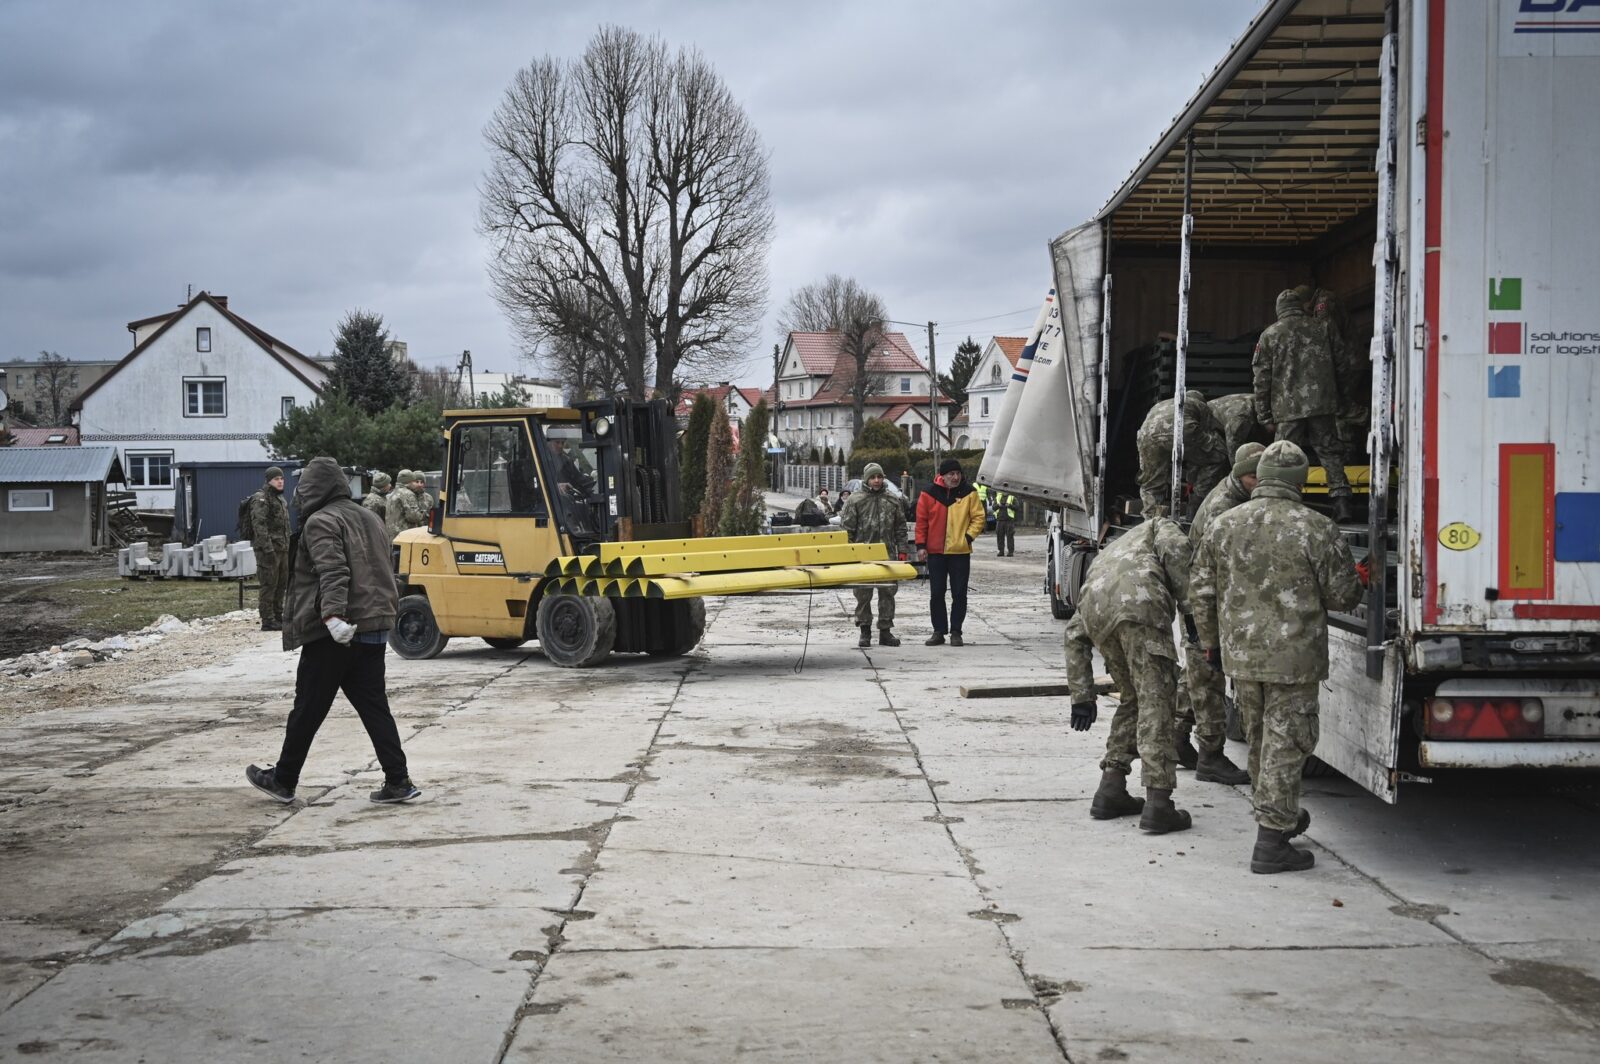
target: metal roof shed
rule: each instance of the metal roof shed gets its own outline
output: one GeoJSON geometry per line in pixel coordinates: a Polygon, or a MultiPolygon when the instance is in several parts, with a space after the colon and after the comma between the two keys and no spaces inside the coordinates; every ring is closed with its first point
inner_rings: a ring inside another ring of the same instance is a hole
{"type": "Polygon", "coordinates": [[[0,448],[0,552],[51,551],[94,551],[108,544],[106,484],[122,482],[124,475],[115,448],[102,446],[80,447],[45,446],[0,448]]]}

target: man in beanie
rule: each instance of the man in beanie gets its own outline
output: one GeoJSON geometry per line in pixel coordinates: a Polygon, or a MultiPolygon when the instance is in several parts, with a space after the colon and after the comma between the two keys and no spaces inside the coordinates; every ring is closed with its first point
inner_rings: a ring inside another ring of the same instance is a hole
{"type": "MultiPolygon", "coordinates": [[[[883,469],[878,463],[866,463],[862,473],[862,490],[849,496],[843,507],[840,524],[847,531],[849,543],[885,544],[890,560],[898,560],[907,550],[905,514],[901,502],[889,493],[883,469]]],[[[856,608],[854,618],[860,630],[859,647],[870,648],[873,622],[872,601],[875,589],[878,603],[878,643],[890,647],[900,646],[900,640],[892,633],[895,611],[896,581],[855,589],[856,608]]]]}
{"type": "Polygon", "coordinates": [[[1342,396],[1350,387],[1348,370],[1341,371],[1328,327],[1306,315],[1306,305],[1312,293],[1291,288],[1280,293],[1276,306],[1278,320],[1264,330],[1255,348],[1252,365],[1256,417],[1279,440],[1287,440],[1301,447],[1311,445],[1323,467],[1336,522],[1347,523],[1354,518],[1354,508],[1344,466],[1344,448],[1336,425],[1342,396]]]}
{"type": "MultiPolygon", "coordinates": [[[[1226,724],[1225,683],[1223,675],[1205,664],[1197,639],[1192,618],[1185,617],[1189,635],[1185,648],[1185,677],[1190,707],[1188,717],[1179,721],[1179,758],[1182,763],[1187,734],[1192,729],[1198,749],[1193,760],[1197,781],[1237,785],[1251,782],[1248,773],[1234,764],[1225,752],[1226,724]]],[[[1190,543],[1197,547],[1205,532],[1218,516],[1248,500],[1257,483],[1257,465],[1264,448],[1260,443],[1246,443],[1236,449],[1230,475],[1213,488],[1202,503],[1189,530],[1190,543]]]]}
{"type": "Polygon", "coordinates": [[[426,525],[428,518],[428,510],[432,507],[424,505],[425,488],[424,479],[420,473],[412,470],[401,470],[400,475],[400,486],[394,489],[387,500],[385,513],[387,530],[391,539],[404,529],[426,525]]]}
{"type": "Polygon", "coordinates": [[[289,537],[289,518],[287,504],[284,498],[284,473],[281,467],[271,465],[265,472],[265,483],[249,500],[250,539],[255,558],[258,584],[258,610],[263,631],[280,630],[283,614],[283,601],[287,580],[289,537]]]}
{"type": "Polygon", "coordinates": [[[951,646],[963,646],[962,628],[966,612],[972,543],[984,530],[986,521],[984,509],[976,492],[964,482],[963,470],[957,460],[950,458],[942,462],[932,485],[918,497],[915,521],[915,537],[919,560],[927,562],[930,586],[933,634],[924,644],[931,646],[943,645],[948,631],[951,646]],[[951,600],[948,621],[946,615],[945,592],[948,584],[951,600]]]}
{"type": "MultiPolygon", "coordinates": [[[[1177,505],[1171,498],[1171,471],[1173,440],[1174,401],[1168,398],[1151,408],[1137,432],[1136,442],[1139,459],[1139,483],[1143,515],[1148,518],[1173,514],[1177,505]]],[[[1185,393],[1183,412],[1184,478],[1192,487],[1195,500],[1201,499],[1226,475],[1229,464],[1224,434],[1200,391],[1192,390],[1185,393]]]]}
{"type": "Polygon", "coordinates": [[[376,803],[402,803],[421,796],[409,777],[406,758],[386,694],[385,671],[386,641],[398,612],[398,596],[391,570],[391,544],[378,517],[351,499],[347,479],[333,458],[317,457],[304,468],[295,494],[303,528],[293,555],[282,644],[287,652],[300,648],[294,699],[278,761],[272,767],[247,766],[246,777],[252,785],[285,805],[293,801],[304,762],[337,694],[342,691],[360,716],[385,775],[385,785],[368,796],[376,803]]]}
{"type": "Polygon", "coordinates": [[[373,477],[372,488],[366,496],[362,504],[366,509],[370,510],[380,518],[386,520],[387,497],[390,493],[392,488],[392,480],[388,474],[380,472],[373,477]]]}
{"type": "Polygon", "coordinates": [[[1258,835],[1250,866],[1254,873],[1299,871],[1312,867],[1315,855],[1288,842],[1305,831],[1311,818],[1299,805],[1302,771],[1318,739],[1318,683],[1328,676],[1327,610],[1348,610],[1361,599],[1363,579],[1333,521],[1303,505],[1300,495],[1309,468],[1305,453],[1292,442],[1281,440],[1270,445],[1258,458],[1258,482],[1249,500],[1217,516],[1204,533],[1196,553],[1191,590],[1199,641],[1207,665],[1234,678],[1236,701],[1251,745],[1250,762],[1258,835]]]}

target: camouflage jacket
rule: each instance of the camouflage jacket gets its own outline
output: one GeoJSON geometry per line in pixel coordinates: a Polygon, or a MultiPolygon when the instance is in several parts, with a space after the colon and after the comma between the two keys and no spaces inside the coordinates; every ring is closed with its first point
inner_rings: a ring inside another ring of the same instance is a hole
{"type": "Polygon", "coordinates": [[[1263,331],[1255,349],[1252,366],[1256,415],[1264,425],[1338,413],[1339,395],[1335,363],[1326,327],[1306,315],[1295,294],[1288,290],[1278,298],[1278,320],[1263,331]]]}
{"type": "Polygon", "coordinates": [[[1225,440],[1225,449],[1230,459],[1240,445],[1249,441],[1259,427],[1255,415],[1254,398],[1251,393],[1239,393],[1221,397],[1208,403],[1209,408],[1220,426],[1225,440]]]}
{"type": "Polygon", "coordinates": [[[1066,670],[1070,698],[1073,703],[1096,702],[1093,678],[1093,645],[1081,612],[1075,612],[1068,621],[1064,635],[1066,670]]]}
{"type": "Polygon", "coordinates": [[[285,552],[289,549],[289,517],[287,504],[282,492],[268,486],[264,486],[251,497],[249,512],[252,530],[251,542],[256,553],[285,552]]]}
{"type": "Polygon", "coordinates": [[[877,492],[864,487],[851,495],[842,510],[840,525],[847,531],[849,543],[882,543],[888,546],[891,560],[908,550],[905,514],[901,501],[890,495],[887,488],[877,492]]]}
{"type": "Polygon", "coordinates": [[[1216,517],[1195,553],[1191,592],[1201,646],[1221,648],[1224,672],[1240,680],[1285,684],[1317,682],[1328,677],[1327,610],[1348,610],[1360,601],[1363,591],[1349,548],[1330,519],[1305,506],[1294,488],[1271,481],[1257,486],[1250,500],[1216,517]]]}
{"type": "Polygon", "coordinates": [[[363,507],[373,512],[382,519],[387,519],[387,504],[388,496],[372,489],[362,501],[363,507]]]}
{"type": "Polygon", "coordinates": [[[1108,637],[1117,626],[1129,622],[1165,631],[1171,628],[1175,609],[1188,613],[1187,597],[1192,553],[1191,545],[1177,524],[1170,519],[1160,518],[1145,522],[1102,549],[1091,565],[1079,598],[1078,615],[1082,616],[1086,633],[1097,642],[1108,637]]]}
{"type": "MultiPolygon", "coordinates": [[[[1184,462],[1187,479],[1195,483],[1206,482],[1207,489],[1213,482],[1205,474],[1220,467],[1224,471],[1231,467],[1231,455],[1226,448],[1224,431],[1207,403],[1202,400],[1186,398],[1184,406],[1184,462]]],[[[1152,440],[1163,441],[1162,449],[1171,449],[1174,400],[1166,399],[1153,406],[1147,414],[1137,434],[1141,443],[1152,440]]]]}
{"type": "Polygon", "coordinates": [[[391,537],[408,528],[424,525],[428,519],[428,511],[423,505],[421,498],[407,487],[396,487],[391,492],[386,501],[386,527],[391,537]]]}
{"type": "Polygon", "coordinates": [[[1189,533],[1191,543],[1197,547],[1206,531],[1218,516],[1248,500],[1251,494],[1238,479],[1230,474],[1214,487],[1201,504],[1192,522],[1189,533]]]}

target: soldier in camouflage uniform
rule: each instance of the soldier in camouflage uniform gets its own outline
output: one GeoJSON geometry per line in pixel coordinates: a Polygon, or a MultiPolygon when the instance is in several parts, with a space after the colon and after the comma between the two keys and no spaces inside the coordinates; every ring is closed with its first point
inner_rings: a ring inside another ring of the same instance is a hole
{"type": "Polygon", "coordinates": [[[1093,680],[1092,649],[1099,648],[1121,699],[1111,723],[1101,779],[1089,812],[1098,820],[1142,812],[1140,828],[1155,834],[1190,828],[1191,814],[1172,805],[1176,776],[1172,727],[1177,687],[1177,660],[1171,632],[1175,609],[1185,610],[1192,547],[1176,523],[1168,518],[1150,518],[1102,550],[1089,569],[1078,606],[1066,629],[1065,651],[1074,730],[1086,730],[1097,717],[1093,680]],[[1135,755],[1141,760],[1146,800],[1135,798],[1127,792],[1126,779],[1135,755]]]}
{"type": "Polygon", "coordinates": [[[273,466],[266,469],[264,486],[252,496],[249,503],[252,548],[255,558],[259,592],[257,605],[263,631],[282,630],[283,602],[287,586],[289,551],[289,518],[287,504],[284,498],[284,473],[280,467],[273,466]]]}
{"type": "MultiPolygon", "coordinates": [[[[1156,404],[1148,413],[1137,433],[1136,441],[1139,458],[1139,483],[1143,514],[1148,518],[1172,514],[1171,478],[1174,402],[1169,399],[1156,404]]],[[[1184,410],[1184,478],[1193,487],[1194,500],[1202,499],[1226,474],[1230,464],[1223,430],[1213,415],[1201,392],[1192,390],[1185,393],[1184,410]]]]}
{"type": "Polygon", "coordinates": [[[1336,522],[1345,523],[1353,519],[1354,511],[1344,465],[1344,450],[1337,424],[1341,393],[1341,370],[1330,342],[1328,327],[1307,316],[1302,290],[1284,290],[1277,299],[1278,320],[1262,332],[1253,357],[1255,411],[1262,424],[1275,432],[1275,439],[1313,447],[1325,471],[1336,522]]]}
{"type": "Polygon", "coordinates": [[[401,485],[391,492],[386,503],[386,526],[391,539],[400,532],[408,528],[421,526],[427,523],[430,506],[425,506],[423,500],[426,495],[423,478],[418,472],[403,469],[400,474],[401,485]]]}
{"type": "Polygon", "coordinates": [[[1195,559],[1191,592],[1199,638],[1206,662],[1233,677],[1237,703],[1250,740],[1257,836],[1250,867],[1257,874],[1304,870],[1314,864],[1314,855],[1289,843],[1309,826],[1310,814],[1299,807],[1301,776],[1318,738],[1318,683],[1328,676],[1327,610],[1348,610],[1361,599],[1363,578],[1335,524],[1303,504],[1299,496],[1309,467],[1304,452],[1288,441],[1277,441],[1260,456],[1257,485],[1250,500],[1216,517],[1202,538],[1195,559]]]}
{"type": "Polygon", "coordinates": [[[1320,287],[1315,290],[1311,303],[1313,319],[1323,325],[1338,367],[1341,399],[1336,425],[1343,445],[1345,461],[1353,461],[1365,453],[1365,439],[1371,414],[1360,387],[1365,383],[1366,353],[1355,347],[1348,320],[1332,291],[1320,287]]]}
{"type": "MultiPolygon", "coordinates": [[[[1180,761],[1185,734],[1192,728],[1198,748],[1195,757],[1196,781],[1232,785],[1250,783],[1249,774],[1232,762],[1225,753],[1226,725],[1225,681],[1222,674],[1210,668],[1203,659],[1192,619],[1186,618],[1189,636],[1186,641],[1184,677],[1189,697],[1187,718],[1178,721],[1180,761]]],[[[1196,515],[1189,532],[1190,542],[1197,548],[1205,532],[1219,515],[1248,500],[1257,483],[1257,465],[1264,448],[1260,443],[1242,444],[1236,451],[1230,476],[1218,484],[1205,499],[1196,515]]]]}
{"type": "MultiPolygon", "coordinates": [[[[847,531],[849,543],[880,543],[887,546],[890,559],[895,560],[908,552],[905,513],[901,501],[889,494],[883,468],[877,463],[867,463],[863,469],[862,490],[851,495],[843,507],[840,524],[847,531]]],[[[889,582],[876,586],[878,605],[878,640],[880,645],[894,647],[901,643],[892,630],[895,614],[895,597],[899,583],[889,582]]],[[[854,619],[860,630],[859,647],[871,647],[873,588],[856,588],[854,592],[856,601],[854,619]]]]}
{"type": "Polygon", "coordinates": [[[1256,439],[1261,429],[1255,414],[1254,399],[1252,393],[1237,393],[1209,401],[1208,405],[1213,415],[1223,430],[1228,455],[1235,455],[1239,447],[1256,439]]]}
{"type": "Polygon", "coordinates": [[[381,519],[386,519],[387,496],[390,494],[393,482],[387,473],[379,472],[373,477],[372,488],[363,501],[362,505],[373,512],[381,519]]]}

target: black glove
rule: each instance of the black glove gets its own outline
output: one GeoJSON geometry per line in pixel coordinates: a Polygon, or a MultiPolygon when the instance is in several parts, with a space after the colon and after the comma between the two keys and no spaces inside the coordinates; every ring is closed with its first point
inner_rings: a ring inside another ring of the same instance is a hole
{"type": "Polygon", "coordinates": [[[1222,672],[1222,662],[1220,648],[1214,647],[1210,648],[1205,648],[1202,653],[1206,663],[1213,671],[1222,672]]]}
{"type": "Polygon", "coordinates": [[[1189,642],[1198,646],[1199,640],[1196,625],[1192,615],[1188,614],[1182,614],[1182,619],[1189,642]]]}
{"type": "Polygon", "coordinates": [[[1097,703],[1092,701],[1071,704],[1071,728],[1075,731],[1087,731],[1097,718],[1097,703]]]}

